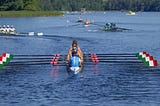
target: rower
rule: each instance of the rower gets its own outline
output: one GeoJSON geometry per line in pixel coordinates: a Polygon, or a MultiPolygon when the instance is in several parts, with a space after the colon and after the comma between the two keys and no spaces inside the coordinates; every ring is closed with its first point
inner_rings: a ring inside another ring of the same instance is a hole
{"type": "Polygon", "coordinates": [[[79,46],[78,47],[78,42],[75,40],[73,40],[72,44],[69,49],[67,57],[67,61],[69,61],[72,56],[72,53],[75,48],[77,49],[77,54],[79,57],[81,61],[80,65],[81,64],[83,63],[83,54],[79,46]]]}
{"type": "Polygon", "coordinates": [[[2,29],[3,30],[1,26],[0,27],[0,33],[2,33],[2,29]]]}
{"type": "Polygon", "coordinates": [[[83,19],[79,17],[78,21],[76,22],[83,22],[83,19]]]}
{"type": "Polygon", "coordinates": [[[116,28],[116,24],[112,23],[111,24],[111,28],[116,28]]]}
{"type": "Polygon", "coordinates": [[[90,21],[87,19],[86,18],[85,25],[90,25],[90,21]]]}
{"type": "Polygon", "coordinates": [[[76,47],[75,46],[72,52],[72,56],[69,61],[69,65],[72,67],[81,67],[82,66],[81,61],[78,55],[78,52],[76,51],[78,51],[76,47]]]}
{"type": "Polygon", "coordinates": [[[8,24],[6,28],[6,33],[9,33],[10,32],[10,28],[8,24]]]}
{"type": "Polygon", "coordinates": [[[107,24],[103,27],[107,29],[112,29],[116,28],[116,24],[112,23],[105,23],[107,24]]]}
{"type": "Polygon", "coordinates": [[[10,32],[15,32],[16,30],[13,25],[11,25],[10,30],[10,32]]]}
{"type": "Polygon", "coordinates": [[[2,30],[2,33],[6,33],[6,26],[4,24],[1,30],[2,30]]]}

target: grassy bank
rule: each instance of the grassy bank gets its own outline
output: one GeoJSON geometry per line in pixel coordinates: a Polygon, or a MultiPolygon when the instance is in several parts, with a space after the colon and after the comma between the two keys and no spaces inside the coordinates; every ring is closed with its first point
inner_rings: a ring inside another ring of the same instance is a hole
{"type": "Polygon", "coordinates": [[[63,13],[59,11],[0,11],[0,17],[29,17],[44,16],[58,16],[63,15],[63,13]]]}

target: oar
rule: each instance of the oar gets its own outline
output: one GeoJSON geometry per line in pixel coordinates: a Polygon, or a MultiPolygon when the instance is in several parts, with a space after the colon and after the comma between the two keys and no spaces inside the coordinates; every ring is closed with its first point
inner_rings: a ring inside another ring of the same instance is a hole
{"type": "Polygon", "coordinates": [[[16,66],[29,65],[46,65],[51,63],[47,62],[43,62],[35,63],[30,62],[32,63],[10,63],[7,65],[12,66],[16,66]]]}
{"type": "Polygon", "coordinates": [[[36,33],[34,32],[17,32],[16,35],[25,35],[34,36],[35,35],[42,36],[44,34],[41,32],[36,33]]]}
{"type": "Polygon", "coordinates": [[[28,35],[29,32],[18,32],[18,35],[28,35]]]}
{"type": "Polygon", "coordinates": [[[42,57],[44,58],[40,57],[36,57],[38,58],[34,57],[27,57],[29,58],[26,57],[22,58],[24,57],[17,58],[15,57],[12,59],[17,60],[37,60],[50,59],[51,61],[52,57],[42,57]]]}
{"type": "Polygon", "coordinates": [[[54,56],[59,57],[63,57],[68,55],[53,54],[46,54],[48,55],[42,54],[15,54],[14,57],[27,57],[25,58],[30,57],[54,57],[54,56]],[[57,55],[58,56],[56,56],[56,55],[57,55]]]}
{"type": "MultiPolygon", "coordinates": [[[[97,56],[97,58],[108,59],[120,59],[118,58],[123,59],[137,59],[137,57],[135,56],[97,56]]],[[[93,58],[92,56],[91,58],[93,58]]]]}
{"type": "Polygon", "coordinates": [[[24,63],[37,62],[50,62],[50,60],[28,60],[26,61],[12,61],[9,63],[24,63]]]}
{"type": "Polygon", "coordinates": [[[103,58],[108,57],[112,57],[116,58],[121,57],[127,57],[125,58],[130,57],[137,57],[133,55],[127,55],[129,56],[125,55],[113,55],[103,56],[101,55],[96,57],[105,57],[103,58]]]}
{"type": "Polygon", "coordinates": [[[46,61],[64,61],[64,58],[15,58],[11,61],[18,62],[33,62],[46,61]]]}
{"type": "MultiPolygon", "coordinates": [[[[54,56],[56,54],[46,54],[48,55],[42,54],[16,54],[13,56],[54,56]]],[[[106,56],[105,55],[107,56],[108,55],[136,55],[136,53],[114,53],[106,54],[108,53],[104,54],[96,54],[97,56],[102,55],[106,56]]],[[[85,56],[91,55],[93,53],[89,54],[82,54],[85,56]]],[[[62,56],[67,56],[65,55],[59,55],[62,56]]]]}
{"type": "Polygon", "coordinates": [[[26,60],[31,59],[51,59],[55,58],[62,59],[66,57],[66,55],[57,56],[51,55],[14,55],[14,59],[18,59],[16,60],[20,59],[21,60],[25,59],[23,60],[28,59],[26,60]]]}
{"type": "MultiPolygon", "coordinates": [[[[97,58],[102,59],[139,59],[135,56],[97,56],[97,58]]],[[[45,59],[51,60],[55,58],[51,57],[30,57],[26,58],[28,57],[24,58],[23,57],[21,58],[22,57],[18,58],[14,57],[13,60],[47,60],[45,59]]],[[[92,58],[88,56],[84,56],[84,60],[86,58],[87,59],[92,58]]],[[[63,57],[59,57],[58,60],[63,60],[64,58],[63,57]]]]}
{"type": "Polygon", "coordinates": [[[138,59],[138,57],[134,56],[98,56],[94,57],[83,57],[88,59],[89,58],[93,58],[106,59],[138,59]]]}
{"type": "MultiPolygon", "coordinates": [[[[47,60],[43,61],[25,61],[19,62],[21,61],[17,62],[10,62],[9,65],[14,65],[12,66],[17,65],[42,65],[51,64],[51,62],[47,60]]],[[[67,64],[67,61],[58,61],[57,64],[53,64],[56,65],[64,65],[67,64]],[[66,64],[64,64],[64,63],[65,63],[66,64]]]]}
{"type": "MultiPolygon", "coordinates": [[[[138,61],[128,60],[124,60],[126,61],[122,60],[124,61],[120,60],[99,60],[99,62],[114,63],[140,63],[144,64],[142,62],[137,60],[138,61]]],[[[91,62],[93,61],[88,61],[91,62]]]]}
{"type": "Polygon", "coordinates": [[[131,30],[131,29],[118,27],[118,29],[123,30],[131,30]]]}
{"type": "Polygon", "coordinates": [[[25,56],[23,57],[32,56],[30,57],[36,56],[40,57],[41,56],[54,56],[54,54],[48,55],[34,54],[36,55],[28,54],[18,54],[13,56],[18,57],[20,57],[25,56]]]}
{"type": "Polygon", "coordinates": [[[71,25],[70,25],[67,27],[72,27],[82,25],[80,22],[79,24],[71,25]]]}
{"type": "Polygon", "coordinates": [[[15,32],[14,36],[15,35],[22,35],[20,36],[24,35],[22,36],[29,35],[29,32],[15,32]]]}
{"type": "Polygon", "coordinates": [[[96,25],[102,27],[104,27],[104,25],[96,24],[97,23],[92,23],[90,24],[96,25]]]}
{"type": "MultiPolygon", "coordinates": [[[[98,59],[100,63],[101,62],[123,62],[121,63],[128,62],[142,62],[137,59],[98,59]]],[[[33,63],[31,62],[37,63],[42,62],[46,62],[50,63],[51,61],[50,59],[47,59],[43,60],[29,60],[23,61],[25,60],[21,61],[13,61],[9,63],[33,63]]],[[[59,60],[57,61],[52,61],[52,62],[56,62],[56,64],[67,63],[69,62],[63,60],[59,60]]],[[[84,59],[84,62],[92,62],[92,59],[84,59]]]]}
{"type": "MultiPolygon", "coordinates": [[[[140,60],[137,58],[107,58],[109,59],[105,58],[96,58],[100,61],[104,61],[113,60],[118,60],[116,61],[121,60],[125,61],[132,60],[130,61],[140,60]]],[[[88,60],[93,60],[91,59],[85,59],[88,60]]]]}
{"type": "Polygon", "coordinates": [[[152,71],[160,71],[160,68],[150,67],[146,68],[141,70],[149,71],[147,70],[152,71]]]}
{"type": "MultiPolygon", "coordinates": [[[[97,55],[98,56],[98,55],[136,55],[136,53],[106,53],[106,54],[99,54],[98,53],[94,55],[97,55]]],[[[84,55],[87,55],[87,54],[84,54],[84,55]]],[[[91,55],[89,54],[89,55],[91,55]]],[[[92,53],[91,53],[92,54],[92,53]]],[[[94,54],[94,53],[93,54],[94,54]]]]}

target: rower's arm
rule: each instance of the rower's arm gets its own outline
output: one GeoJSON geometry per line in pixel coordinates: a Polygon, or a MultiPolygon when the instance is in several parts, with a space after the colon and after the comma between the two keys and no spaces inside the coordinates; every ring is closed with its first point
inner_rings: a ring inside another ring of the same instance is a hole
{"type": "Polygon", "coordinates": [[[80,48],[81,47],[78,47],[79,51],[78,49],[80,57],[83,61],[83,54],[80,48]]]}
{"type": "Polygon", "coordinates": [[[70,47],[68,51],[67,60],[69,60],[71,56],[71,52],[72,48],[70,47]]]}

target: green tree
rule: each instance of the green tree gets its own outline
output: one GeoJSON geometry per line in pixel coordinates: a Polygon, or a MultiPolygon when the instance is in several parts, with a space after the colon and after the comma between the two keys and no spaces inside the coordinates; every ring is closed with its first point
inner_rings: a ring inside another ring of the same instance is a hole
{"type": "Polygon", "coordinates": [[[18,0],[14,2],[10,2],[9,1],[7,10],[23,10],[24,6],[23,0],[18,0]]]}
{"type": "Polygon", "coordinates": [[[24,10],[35,11],[40,10],[39,5],[39,0],[24,0],[24,10]]]}

